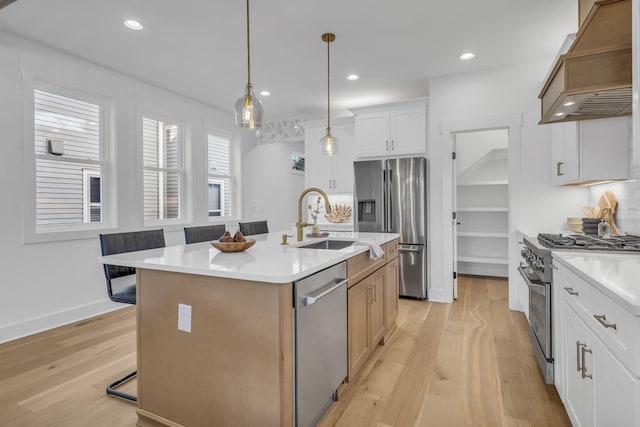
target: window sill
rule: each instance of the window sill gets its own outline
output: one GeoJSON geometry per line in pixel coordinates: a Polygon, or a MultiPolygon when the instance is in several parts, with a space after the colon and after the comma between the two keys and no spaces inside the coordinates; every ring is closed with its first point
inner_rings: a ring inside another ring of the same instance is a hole
{"type": "Polygon", "coordinates": [[[76,240],[95,239],[100,234],[118,231],[115,226],[105,225],[89,227],[48,227],[35,231],[25,231],[23,238],[25,244],[41,243],[50,242],[76,240]]]}

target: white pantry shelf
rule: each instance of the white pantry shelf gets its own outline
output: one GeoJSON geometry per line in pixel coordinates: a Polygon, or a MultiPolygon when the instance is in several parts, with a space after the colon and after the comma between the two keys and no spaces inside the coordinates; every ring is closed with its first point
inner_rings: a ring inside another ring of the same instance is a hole
{"type": "Polygon", "coordinates": [[[504,232],[459,232],[456,234],[460,237],[476,237],[497,238],[508,238],[508,233],[504,232]]]}
{"type": "Polygon", "coordinates": [[[478,207],[458,207],[457,210],[459,212],[508,212],[509,208],[506,206],[494,207],[484,206],[480,206],[478,207]]]}
{"type": "Polygon", "coordinates": [[[508,265],[508,257],[501,257],[479,256],[462,256],[458,255],[458,262],[479,263],[485,264],[489,264],[508,265]]]}

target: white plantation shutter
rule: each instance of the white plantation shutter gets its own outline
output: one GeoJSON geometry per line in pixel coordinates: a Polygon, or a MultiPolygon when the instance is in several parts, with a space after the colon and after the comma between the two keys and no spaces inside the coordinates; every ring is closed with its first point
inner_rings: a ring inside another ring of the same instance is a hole
{"type": "Polygon", "coordinates": [[[102,165],[100,149],[100,105],[42,90],[34,89],[34,147],[36,158],[36,226],[41,226],[98,222],[102,221],[102,206],[100,200],[100,180],[102,165]],[[63,141],[65,154],[58,156],[47,153],[47,139],[63,141]],[[92,183],[87,172],[94,178],[92,183]]]}
{"type": "Polygon", "coordinates": [[[232,216],[232,184],[231,149],[229,140],[212,135],[208,135],[208,153],[209,213],[210,216],[232,216]]]}

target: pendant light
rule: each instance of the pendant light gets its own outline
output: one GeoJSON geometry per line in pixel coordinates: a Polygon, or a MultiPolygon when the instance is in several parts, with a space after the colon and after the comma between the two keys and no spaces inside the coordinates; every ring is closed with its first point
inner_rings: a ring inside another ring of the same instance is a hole
{"type": "Polygon", "coordinates": [[[322,40],[327,43],[327,122],[326,135],[320,139],[321,147],[323,154],[328,155],[332,155],[337,153],[337,139],[331,135],[330,120],[330,43],[335,40],[335,35],[332,33],[326,33],[322,35],[322,40]]]}
{"type": "Polygon", "coordinates": [[[249,0],[246,1],[247,56],[247,72],[248,76],[245,90],[245,94],[238,99],[235,104],[235,120],[238,127],[254,129],[262,126],[263,109],[261,100],[255,96],[253,90],[251,82],[250,41],[250,27],[249,0]]]}

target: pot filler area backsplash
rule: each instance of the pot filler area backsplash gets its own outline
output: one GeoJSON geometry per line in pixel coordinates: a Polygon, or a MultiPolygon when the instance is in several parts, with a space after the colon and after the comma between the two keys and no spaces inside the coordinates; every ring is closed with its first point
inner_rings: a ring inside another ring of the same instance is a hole
{"type": "Polygon", "coordinates": [[[589,191],[589,206],[597,206],[601,196],[607,190],[612,191],[618,199],[618,203],[615,216],[615,222],[622,235],[626,232],[635,233],[640,233],[640,181],[627,181],[590,186],[589,191]]]}

